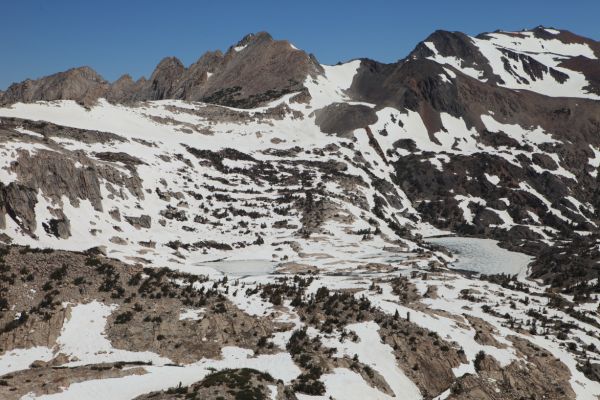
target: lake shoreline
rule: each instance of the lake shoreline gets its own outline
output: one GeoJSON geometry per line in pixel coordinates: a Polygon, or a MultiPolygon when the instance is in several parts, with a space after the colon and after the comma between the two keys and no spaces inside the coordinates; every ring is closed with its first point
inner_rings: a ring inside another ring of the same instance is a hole
{"type": "Polygon", "coordinates": [[[522,253],[509,250],[499,246],[497,241],[490,239],[465,237],[445,235],[437,237],[429,237],[423,240],[427,243],[443,247],[452,253],[454,259],[450,264],[452,265],[451,269],[457,271],[467,271],[471,273],[476,273],[489,275],[502,273],[521,276],[526,273],[528,264],[532,261],[532,257],[522,253]]]}

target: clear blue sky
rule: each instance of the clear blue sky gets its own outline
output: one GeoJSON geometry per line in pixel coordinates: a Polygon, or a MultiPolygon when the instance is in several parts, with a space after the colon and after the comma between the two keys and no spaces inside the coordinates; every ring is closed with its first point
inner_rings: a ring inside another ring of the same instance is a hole
{"type": "Polygon", "coordinates": [[[276,38],[289,40],[299,47],[315,54],[322,63],[330,64],[360,57],[367,57],[388,63],[402,58],[421,40],[436,29],[457,30],[472,34],[499,29],[516,30],[542,25],[568,29],[600,41],[600,0],[494,0],[385,1],[379,0],[324,0],[266,1],[116,0],[87,1],[81,0],[11,0],[3,2],[0,23],[0,89],[4,89],[12,82],[46,75],[76,66],[89,65],[110,81],[114,80],[124,73],[129,73],[136,79],[143,75],[149,76],[156,64],[165,56],[177,56],[187,66],[208,50],[225,49],[247,33],[266,30],[276,38]]]}

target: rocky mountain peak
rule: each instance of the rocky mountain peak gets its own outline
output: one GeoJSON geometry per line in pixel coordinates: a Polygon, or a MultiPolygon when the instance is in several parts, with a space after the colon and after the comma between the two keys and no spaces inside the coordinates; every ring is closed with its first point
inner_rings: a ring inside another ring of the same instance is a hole
{"type": "Polygon", "coordinates": [[[442,58],[454,60],[460,68],[468,68],[476,71],[483,78],[493,83],[499,82],[499,77],[494,74],[487,60],[484,56],[471,37],[461,32],[453,32],[442,30],[437,30],[417,45],[415,49],[410,53],[408,58],[417,59],[431,59],[442,58]]]}
{"type": "Polygon", "coordinates": [[[159,63],[155,69],[141,95],[143,99],[149,100],[170,98],[172,97],[178,82],[182,77],[186,70],[186,69],[182,62],[177,57],[164,57],[159,63]]]}
{"type": "Polygon", "coordinates": [[[253,106],[279,97],[284,94],[301,90],[304,82],[308,76],[315,76],[323,71],[321,66],[307,53],[292,46],[289,42],[281,40],[274,40],[266,31],[245,36],[237,45],[230,48],[222,61],[222,65],[208,81],[203,96],[204,100],[243,107],[253,106]]]}
{"type": "Polygon", "coordinates": [[[190,66],[190,70],[191,69],[198,67],[209,69],[213,68],[213,69],[223,61],[224,55],[219,49],[215,51],[209,51],[203,54],[195,63],[190,66]]]}
{"type": "Polygon", "coordinates": [[[273,42],[273,37],[267,32],[262,31],[255,33],[250,33],[244,36],[236,45],[231,47],[232,49],[244,47],[251,44],[255,43],[266,42],[273,42]]]}
{"type": "Polygon", "coordinates": [[[103,77],[90,67],[88,66],[83,66],[70,69],[65,72],[65,75],[71,77],[79,77],[84,79],[101,83],[106,83],[103,77]]]}
{"type": "Polygon", "coordinates": [[[88,66],[74,68],[35,80],[28,79],[20,83],[16,83],[10,86],[0,99],[0,103],[5,104],[9,104],[21,101],[24,102],[30,102],[44,100],[49,101],[53,100],[70,99],[89,106],[97,97],[102,95],[108,86],[108,82],[103,79],[98,73],[88,66]]]}
{"type": "Polygon", "coordinates": [[[598,70],[600,42],[576,35],[568,31],[539,26],[532,29],[512,32],[499,30],[480,34],[472,37],[460,32],[436,31],[416,47],[408,57],[414,59],[430,59],[483,82],[513,89],[530,90],[555,97],[575,94],[579,97],[596,97],[600,91],[600,86],[594,72],[598,70]],[[583,86],[578,83],[588,81],[583,86]],[[569,87],[569,93],[563,89],[569,87]]]}
{"type": "Polygon", "coordinates": [[[322,71],[320,65],[308,54],[291,46],[287,41],[273,40],[272,36],[265,32],[247,35],[234,46],[230,47],[225,55],[219,51],[208,51],[187,69],[178,59],[168,58],[161,61],[141,94],[134,95],[133,99],[152,100],[170,98],[208,102],[245,108],[255,106],[276,98],[284,94],[301,90],[305,79],[322,71]]]}
{"type": "Polygon", "coordinates": [[[134,81],[130,74],[124,74],[118,78],[113,84],[115,84],[121,82],[125,83],[126,82],[134,82],[134,81]]]}
{"type": "Polygon", "coordinates": [[[176,99],[207,102],[240,107],[251,107],[274,99],[286,93],[302,90],[306,78],[323,72],[315,58],[296,48],[286,41],[275,40],[266,31],[246,35],[224,55],[220,50],[207,52],[187,69],[177,57],[166,57],[159,62],[148,80],[142,79],[134,83],[131,78],[121,78],[111,85],[89,67],[76,68],[36,80],[29,80],[11,86],[0,98],[2,104],[43,100],[75,100],[83,104],[91,105],[102,96],[115,103],[145,100],[176,99]]]}
{"type": "Polygon", "coordinates": [[[172,56],[170,57],[166,57],[161,60],[155,69],[155,70],[151,76],[151,79],[156,76],[161,74],[165,71],[176,70],[183,71],[185,68],[183,64],[177,57],[172,56]]]}
{"type": "Polygon", "coordinates": [[[471,56],[474,51],[474,46],[469,36],[461,32],[454,32],[443,30],[437,30],[431,34],[423,41],[419,43],[410,55],[423,56],[430,56],[434,54],[433,50],[425,43],[433,43],[438,53],[444,56],[454,56],[462,58],[471,56]]]}

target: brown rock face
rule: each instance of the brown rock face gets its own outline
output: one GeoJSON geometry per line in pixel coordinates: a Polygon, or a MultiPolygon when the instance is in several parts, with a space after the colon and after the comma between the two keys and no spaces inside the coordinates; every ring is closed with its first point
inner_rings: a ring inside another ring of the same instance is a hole
{"type": "Polygon", "coordinates": [[[169,57],[163,59],[158,65],[142,90],[140,94],[134,94],[134,98],[138,99],[149,100],[172,98],[179,81],[186,70],[181,61],[174,57],[169,57]]]}
{"type": "Polygon", "coordinates": [[[7,90],[0,98],[0,104],[9,104],[17,102],[33,102],[43,100],[49,101],[54,100],[61,100],[65,99],[74,100],[81,104],[88,106],[93,104],[97,98],[103,96],[110,85],[102,77],[89,67],[79,67],[35,80],[29,80],[11,85],[7,90]]]}
{"type": "MultiPolygon", "coordinates": [[[[79,167],[75,164],[78,160],[57,152],[42,150],[33,155],[26,151],[21,151],[17,162],[13,164],[13,168],[19,179],[19,183],[13,182],[6,186],[0,183],[0,202],[4,203],[4,210],[27,232],[34,232],[36,225],[35,212],[38,190],[55,204],[62,204],[62,197],[66,196],[73,205],[77,206],[80,200],[89,200],[96,211],[103,211],[100,184],[100,180],[104,179],[118,186],[127,185],[137,197],[143,196],[140,179],[136,176],[130,177],[109,166],[96,165],[85,157],[80,160],[85,164],[79,167]]],[[[57,219],[54,230],[58,236],[65,235],[66,221],[57,219]]]]}
{"type": "Polygon", "coordinates": [[[476,69],[482,72],[484,77],[492,82],[502,82],[501,78],[494,74],[487,60],[467,35],[461,32],[453,32],[438,30],[433,33],[422,42],[418,44],[414,50],[409,55],[406,59],[423,59],[433,55],[433,51],[424,43],[432,43],[440,55],[447,57],[456,57],[462,60],[462,66],[476,69]]]}
{"type": "Polygon", "coordinates": [[[356,129],[367,127],[377,121],[377,117],[372,108],[364,105],[350,105],[346,103],[334,103],[314,112],[316,116],[315,122],[324,133],[334,133],[342,136],[346,136],[356,129]]]}
{"type": "Polygon", "coordinates": [[[148,80],[143,78],[135,82],[127,74],[111,85],[89,67],[81,67],[34,80],[29,80],[11,85],[5,93],[0,93],[0,104],[10,104],[18,102],[32,102],[40,100],[74,100],[86,106],[92,106],[97,99],[103,97],[114,103],[147,100],[178,99],[197,101],[247,108],[256,106],[277,98],[285,94],[302,90],[304,79],[322,73],[322,69],[314,57],[294,48],[286,41],[276,41],[266,32],[248,35],[224,54],[219,51],[206,53],[187,69],[175,56],[162,59],[148,80]]]}
{"type": "Polygon", "coordinates": [[[314,76],[321,72],[321,67],[314,59],[303,51],[294,49],[287,41],[276,41],[267,33],[261,32],[254,35],[248,35],[224,54],[218,51],[206,53],[195,63],[186,69],[177,58],[165,58],[157,67],[150,79],[139,93],[133,93],[131,100],[152,100],[172,98],[235,106],[244,108],[258,105],[287,93],[303,90],[303,81],[310,75],[314,76]]]}
{"type": "Polygon", "coordinates": [[[294,49],[287,41],[275,41],[268,33],[262,32],[255,35],[248,35],[235,47],[229,49],[223,59],[223,67],[210,77],[201,99],[205,101],[225,104],[232,102],[242,107],[251,106],[276,98],[284,94],[301,90],[303,86],[303,82],[309,75],[314,76],[321,72],[321,68],[314,58],[303,51],[294,49]]]}
{"type": "Polygon", "coordinates": [[[147,80],[144,78],[142,78],[137,81],[133,80],[130,75],[127,74],[122,76],[116,81],[112,83],[109,90],[105,95],[106,99],[111,102],[116,103],[121,102],[132,97],[132,94],[140,92],[147,84],[147,80]]]}
{"type": "Polygon", "coordinates": [[[585,88],[590,92],[600,95],[600,60],[597,59],[593,60],[583,56],[578,56],[564,61],[559,64],[560,67],[568,68],[568,69],[582,73],[590,84],[585,88]]]}
{"type": "MultiPolygon", "coordinates": [[[[33,235],[40,222],[47,233],[62,238],[68,238],[70,234],[70,223],[61,210],[64,196],[74,206],[78,206],[81,200],[88,200],[96,211],[102,211],[101,184],[106,183],[109,190],[113,184],[112,195],[122,197],[125,193],[120,188],[117,192],[114,187],[127,189],[131,195],[140,198],[144,196],[141,185],[141,181],[136,172],[137,159],[117,153],[108,153],[103,156],[108,160],[125,162],[131,174],[125,173],[109,164],[96,161],[79,152],[70,152],[59,148],[51,137],[70,137],[90,143],[106,140],[123,141],[118,135],[56,126],[52,124],[3,119],[0,125],[0,135],[8,137],[15,134],[14,128],[18,125],[32,127],[43,132],[44,139],[31,138],[34,142],[43,140],[46,146],[51,146],[58,151],[43,149],[35,152],[24,150],[18,150],[16,160],[10,164],[10,171],[16,175],[17,180],[9,183],[0,183],[0,227],[6,227],[6,214],[28,234],[33,235]],[[43,221],[36,221],[35,209],[39,194],[45,196],[54,207],[50,212],[53,218],[43,221]]],[[[149,226],[150,222],[147,217],[137,222],[141,226],[149,226]]]]}
{"type": "Polygon", "coordinates": [[[96,143],[119,142],[124,142],[127,140],[122,137],[113,133],[82,129],[57,125],[46,121],[37,121],[15,118],[2,118],[0,121],[0,132],[3,137],[13,137],[22,138],[22,135],[14,131],[18,126],[38,133],[46,138],[63,138],[82,142],[87,144],[96,143]]]}
{"type": "Polygon", "coordinates": [[[14,182],[6,186],[0,182],[0,227],[6,228],[6,215],[18,222],[22,229],[26,232],[32,232],[36,229],[35,206],[37,202],[37,190],[25,186],[14,182]]]}
{"type": "Polygon", "coordinates": [[[125,216],[125,220],[133,226],[139,229],[140,228],[146,228],[146,229],[151,227],[151,217],[147,215],[142,215],[139,217],[135,217],[125,216]]]}

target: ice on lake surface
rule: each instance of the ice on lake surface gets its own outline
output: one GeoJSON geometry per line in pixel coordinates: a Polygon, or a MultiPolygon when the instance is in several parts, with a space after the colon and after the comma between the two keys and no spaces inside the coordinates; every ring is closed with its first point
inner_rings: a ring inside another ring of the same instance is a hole
{"type": "Polygon", "coordinates": [[[526,271],[527,266],[531,260],[531,257],[525,254],[504,249],[498,246],[495,240],[487,239],[460,237],[440,237],[436,238],[427,238],[426,241],[435,244],[443,246],[450,250],[456,257],[456,261],[452,263],[453,268],[458,269],[472,271],[485,274],[493,274],[504,273],[513,275],[526,271]]]}
{"type": "Polygon", "coordinates": [[[250,276],[267,275],[273,272],[275,265],[273,261],[269,260],[222,260],[218,261],[201,263],[197,264],[199,266],[212,268],[226,275],[235,276],[250,276]]]}

